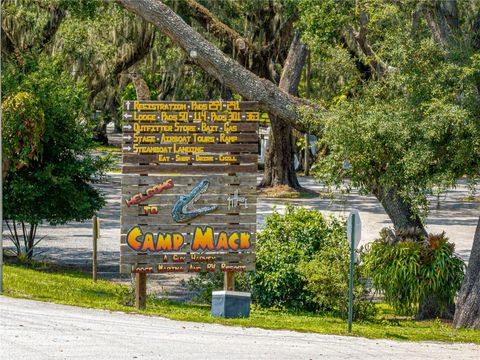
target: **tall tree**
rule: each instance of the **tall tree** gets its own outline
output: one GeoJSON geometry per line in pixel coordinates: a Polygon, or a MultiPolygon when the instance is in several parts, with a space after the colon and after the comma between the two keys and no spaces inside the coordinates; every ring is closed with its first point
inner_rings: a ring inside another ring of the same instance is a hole
{"type": "MultiPolygon", "coordinates": [[[[291,126],[275,119],[271,119],[271,128],[268,147],[265,159],[265,172],[260,186],[265,186],[288,185],[294,188],[300,188],[295,172],[292,156],[294,152],[294,143],[295,139],[292,133],[291,126]]],[[[300,82],[302,71],[306,61],[307,53],[306,46],[300,42],[300,35],[296,33],[291,44],[283,69],[279,85],[280,89],[298,97],[298,86],[300,82]]]]}
{"type": "MultiPolygon", "coordinates": [[[[284,64],[287,54],[288,45],[292,40],[293,22],[297,19],[295,8],[288,8],[280,2],[269,2],[247,1],[235,4],[240,11],[234,18],[240,19],[238,26],[251,30],[242,35],[234,29],[227,25],[205,7],[194,0],[185,0],[189,15],[199,23],[206,30],[207,34],[211,34],[222,43],[221,50],[261,78],[267,79],[280,86],[280,76],[277,69],[284,64]]],[[[280,185],[287,185],[293,188],[300,187],[293,164],[294,146],[295,140],[290,126],[283,124],[281,120],[274,119],[271,123],[268,146],[265,156],[265,170],[260,186],[265,187],[280,185]]],[[[227,2],[223,2],[224,11],[231,11],[227,2]]],[[[296,88],[292,95],[299,96],[296,88]]]]}
{"type": "MultiPolygon", "coordinates": [[[[345,177],[350,180],[349,184],[374,194],[382,204],[397,229],[419,228],[425,234],[421,214],[426,215],[428,203],[427,195],[435,189],[444,189],[455,184],[457,179],[465,175],[475,178],[480,172],[480,151],[478,143],[480,136],[478,85],[478,53],[470,46],[474,41],[466,34],[471,34],[468,16],[469,11],[458,11],[455,1],[433,1],[403,4],[395,4],[378,1],[375,6],[360,1],[355,8],[340,6],[334,1],[302,0],[305,10],[302,14],[305,38],[318,48],[334,44],[346,47],[363,75],[363,81],[355,85],[352,96],[344,96],[330,103],[325,129],[324,143],[331,150],[318,164],[320,178],[332,184],[343,184],[345,177]],[[464,14],[465,18],[460,21],[459,14],[464,14]]],[[[472,291],[479,276],[474,273],[477,265],[472,265],[467,272],[466,283],[460,294],[465,293],[464,301],[459,302],[459,306],[466,306],[464,319],[472,319],[471,314],[478,313],[478,295],[472,291]]],[[[420,313],[436,316],[438,309],[422,306],[420,313]],[[428,314],[423,310],[434,310],[428,314]]],[[[472,251],[471,261],[475,264],[479,261],[477,253],[472,251]]]]}
{"type": "MultiPolygon", "coordinates": [[[[302,122],[297,109],[306,106],[316,109],[318,114],[322,112],[322,108],[303,99],[293,96],[282,90],[271,81],[260,78],[236,61],[222,53],[218,48],[204,38],[190,27],[167,6],[160,1],[144,0],[139,1],[120,0],[116,1],[129,10],[139,15],[156,26],[158,30],[167,36],[183,50],[191,58],[189,59],[234,92],[240,94],[245,100],[258,100],[262,110],[267,112],[272,116],[273,122],[283,123],[285,127],[282,132],[289,131],[288,125],[303,132],[307,131],[306,127],[302,122]]],[[[291,186],[299,187],[291,163],[291,151],[281,147],[285,146],[285,141],[277,141],[275,154],[277,157],[275,167],[278,171],[273,170],[265,183],[266,185],[283,183],[288,182],[291,186]]],[[[237,43],[241,44],[242,40],[235,34],[232,34],[220,26],[221,30],[236,38],[237,43]]],[[[251,45],[246,41],[241,47],[250,49],[251,45]]],[[[277,134],[281,133],[282,129],[277,127],[277,134]]],[[[219,26],[218,21],[213,23],[219,26]]]]}

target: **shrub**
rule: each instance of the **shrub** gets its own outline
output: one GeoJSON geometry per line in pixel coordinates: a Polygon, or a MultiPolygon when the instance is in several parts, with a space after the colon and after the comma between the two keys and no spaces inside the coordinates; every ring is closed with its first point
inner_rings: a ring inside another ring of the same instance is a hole
{"type": "MultiPolygon", "coordinates": [[[[299,271],[306,284],[305,288],[314,294],[313,300],[318,306],[320,310],[332,313],[346,319],[348,316],[348,305],[349,285],[350,247],[345,237],[337,237],[326,240],[317,254],[309,261],[302,261],[299,266],[299,271]]],[[[355,320],[364,320],[374,317],[376,310],[375,306],[368,298],[368,290],[364,282],[361,281],[361,271],[359,265],[355,264],[354,289],[354,311],[353,315],[355,320]]]]}
{"type": "Polygon", "coordinates": [[[93,138],[93,126],[88,115],[88,93],[84,82],[74,80],[69,73],[63,70],[61,61],[41,57],[29,73],[23,73],[14,67],[2,75],[2,84],[5,76],[10,88],[5,88],[7,95],[3,104],[6,110],[3,122],[6,134],[5,149],[12,162],[3,187],[4,217],[17,251],[31,259],[36,245],[36,232],[38,225],[46,222],[53,226],[72,221],[83,221],[91,218],[104,204],[103,195],[91,184],[101,178],[108,165],[108,160],[93,155],[91,151],[96,145],[93,138]]]}
{"type": "MultiPolygon", "coordinates": [[[[212,291],[223,289],[224,279],[224,273],[218,272],[214,273],[200,273],[195,276],[190,278],[186,281],[182,280],[182,285],[186,286],[188,290],[194,292],[193,301],[201,303],[211,303],[212,297],[212,291]]],[[[250,291],[250,285],[248,281],[248,274],[239,272],[235,274],[235,291],[250,291]]]]}
{"type": "Polygon", "coordinates": [[[414,315],[418,310],[420,304],[429,297],[434,297],[440,307],[440,314],[449,305],[453,303],[454,298],[462,283],[464,272],[464,262],[454,254],[454,244],[450,243],[443,233],[439,235],[429,235],[426,240],[422,241],[414,236],[402,236],[384,228],[379,239],[367,246],[363,259],[365,267],[365,273],[372,277],[372,284],[379,290],[383,291],[387,303],[391,304],[396,312],[402,315],[414,315]]]}
{"type": "Polygon", "coordinates": [[[317,252],[321,249],[325,242],[337,242],[345,237],[345,225],[343,221],[332,217],[327,219],[318,211],[288,206],[284,215],[275,212],[265,219],[265,224],[262,231],[258,233],[256,272],[251,274],[252,295],[254,300],[263,307],[278,307],[296,310],[317,310],[319,306],[312,291],[307,288],[307,282],[303,279],[299,270],[299,264],[311,260],[317,252]]]}

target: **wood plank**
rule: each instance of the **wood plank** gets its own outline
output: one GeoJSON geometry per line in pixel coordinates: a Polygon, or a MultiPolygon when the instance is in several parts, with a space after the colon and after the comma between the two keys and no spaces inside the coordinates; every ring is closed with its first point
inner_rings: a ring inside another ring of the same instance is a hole
{"type": "Polygon", "coordinates": [[[163,153],[161,154],[127,154],[123,155],[123,164],[176,164],[174,163],[183,164],[196,164],[200,165],[213,164],[222,164],[226,165],[231,164],[257,164],[258,160],[258,154],[214,154],[210,155],[206,154],[185,154],[163,153]]]}
{"type": "MultiPolygon", "coordinates": [[[[231,223],[239,224],[242,223],[256,223],[256,214],[243,214],[239,215],[229,214],[221,214],[210,213],[195,218],[185,223],[180,224],[201,225],[219,225],[231,223]]],[[[139,215],[137,216],[131,215],[133,216],[124,216],[121,220],[121,225],[128,224],[137,225],[170,225],[179,224],[172,219],[171,216],[160,216],[156,217],[151,215],[149,216],[143,216],[139,215]]]]}
{"type": "MultiPolygon", "coordinates": [[[[170,190],[174,190],[176,188],[172,188],[161,193],[157,194],[146,200],[141,203],[143,205],[147,205],[157,203],[168,205],[172,205],[176,203],[179,198],[180,194],[169,193],[170,190]]],[[[198,206],[202,205],[215,204],[228,204],[228,197],[232,195],[228,193],[220,194],[211,194],[207,192],[202,194],[194,203],[198,206]]],[[[256,199],[257,197],[255,193],[245,194],[244,196],[240,193],[238,194],[241,195],[247,200],[247,204],[256,204],[256,199]]],[[[122,205],[129,201],[132,197],[132,194],[122,194],[122,205]]],[[[177,193],[180,190],[176,190],[177,193]]]]}
{"type": "Polygon", "coordinates": [[[186,263],[219,262],[231,261],[234,262],[250,262],[255,261],[256,255],[252,252],[246,252],[240,253],[236,252],[226,253],[217,253],[213,252],[199,253],[195,253],[157,254],[159,255],[151,254],[138,254],[131,251],[123,251],[120,256],[123,263],[129,263],[133,264],[138,263],[154,262],[172,264],[182,262],[186,263]]]}
{"type": "Polygon", "coordinates": [[[233,144],[250,143],[257,143],[259,139],[257,133],[236,133],[232,134],[224,133],[187,133],[183,132],[179,133],[172,132],[152,133],[138,133],[138,132],[131,135],[123,135],[123,145],[136,143],[139,144],[169,144],[173,143],[190,144],[198,144],[200,145],[207,144],[209,140],[213,143],[229,143],[233,144]]]}
{"type": "Polygon", "coordinates": [[[121,264],[120,270],[122,274],[128,274],[133,273],[140,272],[144,274],[151,273],[167,273],[171,272],[182,273],[216,272],[223,272],[227,271],[234,272],[255,271],[255,264],[224,264],[230,268],[227,269],[222,269],[222,264],[215,264],[215,269],[207,269],[207,264],[179,264],[166,266],[162,264],[151,264],[140,266],[133,265],[127,264],[121,264]]]}
{"type": "MultiPolygon", "coordinates": [[[[171,216],[172,206],[170,205],[164,205],[151,204],[147,205],[133,205],[129,207],[122,209],[122,214],[127,217],[132,216],[150,217],[171,216]]],[[[249,206],[246,208],[230,208],[229,210],[228,205],[221,204],[223,205],[216,205],[219,207],[215,210],[215,214],[235,215],[252,214],[256,214],[256,206],[249,206]]]]}
{"type": "Polygon", "coordinates": [[[239,122],[247,122],[258,123],[260,120],[260,113],[256,111],[184,111],[154,111],[153,109],[146,111],[123,111],[123,119],[130,122],[136,122],[144,124],[148,124],[161,121],[164,122],[186,123],[199,122],[234,123],[239,122]]]}
{"type": "Polygon", "coordinates": [[[156,165],[122,165],[122,174],[148,174],[146,173],[154,174],[166,173],[191,174],[197,174],[202,173],[206,174],[237,173],[257,173],[258,169],[257,164],[245,165],[202,165],[167,164],[160,164],[156,165]]]}
{"type": "MultiPolygon", "coordinates": [[[[127,245],[126,241],[120,242],[120,250],[121,254],[125,254],[134,255],[134,254],[141,255],[146,257],[152,255],[178,254],[197,253],[201,254],[203,252],[199,251],[200,252],[191,251],[190,247],[191,245],[191,236],[187,236],[184,244],[180,250],[176,251],[162,251],[151,253],[153,252],[145,252],[147,253],[137,252],[137,253],[131,248],[127,245]]],[[[255,253],[256,247],[256,238],[255,234],[252,234],[251,246],[247,249],[239,249],[235,251],[230,251],[230,253],[236,252],[237,253],[255,253]]],[[[225,253],[224,249],[216,252],[219,253],[225,253]]],[[[211,253],[215,251],[205,251],[205,253],[211,253]]],[[[123,234],[121,238],[124,238],[123,234]]]]}
{"type": "MultiPolygon", "coordinates": [[[[195,225],[176,224],[177,225],[159,225],[151,224],[149,225],[142,225],[142,230],[145,232],[157,233],[160,232],[166,233],[167,232],[180,232],[186,235],[194,234],[195,225]]],[[[220,231],[225,231],[229,232],[236,231],[248,231],[254,233],[256,230],[256,223],[248,223],[244,224],[224,224],[220,227],[214,227],[214,232],[216,235],[220,231]]],[[[125,243],[125,236],[132,227],[137,224],[125,224],[121,226],[121,243],[125,243]]]]}
{"type": "Polygon", "coordinates": [[[123,149],[125,154],[156,154],[171,153],[173,152],[179,154],[200,153],[230,153],[228,152],[249,153],[258,154],[258,144],[194,144],[196,145],[188,144],[179,144],[173,143],[171,144],[158,144],[126,145],[123,149]]]}
{"type": "Polygon", "coordinates": [[[150,132],[154,133],[169,132],[175,132],[178,130],[186,131],[190,133],[196,132],[201,133],[209,133],[213,131],[232,133],[242,132],[243,133],[254,133],[258,134],[258,130],[259,126],[258,122],[245,122],[241,121],[232,123],[206,122],[196,122],[176,123],[160,121],[142,123],[129,121],[123,123],[123,134],[125,135],[142,132],[150,132]]]}
{"type": "MultiPolygon", "coordinates": [[[[257,195],[257,190],[256,185],[230,185],[227,187],[224,185],[213,185],[210,183],[206,192],[202,194],[202,196],[208,194],[221,194],[227,197],[234,194],[237,190],[239,195],[257,195]]],[[[173,187],[164,190],[158,194],[154,194],[153,196],[172,195],[182,195],[189,194],[192,190],[201,180],[196,183],[193,183],[189,185],[177,184],[174,178],[171,178],[173,187]]],[[[128,196],[131,195],[136,195],[141,193],[146,195],[148,190],[153,191],[155,185],[162,185],[163,181],[156,184],[142,185],[124,185],[122,188],[122,195],[128,196]]]]}
{"type": "MultiPolygon", "coordinates": [[[[184,185],[188,186],[195,185],[206,177],[203,175],[198,175],[194,174],[186,176],[176,174],[167,174],[158,176],[130,175],[125,175],[121,177],[122,186],[129,185],[137,185],[141,186],[146,185],[153,185],[162,183],[169,179],[172,179],[176,185],[184,185]]],[[[211,187],[223,185],[257,185],[257,174],[241,174],[233,176],[212,174],[208,176],[211,187]]]]}
{"type": "Polygon", "coordinates": [[[252,101],[156,101],[148,100],[134,101],[128,100],[124,102],[124,111],[134,110],[135,111],[149,111],[153,110],[166,111],[205,111],[205,105],[207,110],[216,111],[222,110],[224,109],[229,111],[250,110],[254,110],[258,108],[258,102],[252,101]]]}

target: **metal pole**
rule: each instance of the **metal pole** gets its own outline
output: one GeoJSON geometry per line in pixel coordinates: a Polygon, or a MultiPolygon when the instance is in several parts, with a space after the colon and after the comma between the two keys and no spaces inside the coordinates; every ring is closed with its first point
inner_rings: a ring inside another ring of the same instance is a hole
{"type": "MultiPolygon", "coordinates": [[[[1,54],[0,56],[0,177],[0,237],[0,293],[4,292],[3,291],[3,155],[2,132],[3,122],[2,118],[3,114],[2,102],[1,87],[1,65],[2,67],[1,54]]],[[[1,13],[2,1],[0,1],[0,24],[2,24],[2,17],[1,13]]]]}
{"type": "Polygon", "coordinates": [[[349,289],[349,297],[348,320],[348,332],[350,333],[352,328],[353,316],[353,286],[354,264],[354,260],[355,242],[354,238],[355,232],[355,214],[352,214],[351,238],[350,249],[350,266],[349,289]]]}

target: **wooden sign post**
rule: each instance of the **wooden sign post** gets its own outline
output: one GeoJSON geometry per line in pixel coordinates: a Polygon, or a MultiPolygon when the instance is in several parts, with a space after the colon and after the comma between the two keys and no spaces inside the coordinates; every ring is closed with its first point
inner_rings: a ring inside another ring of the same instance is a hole
{"type": "Polygon", "coordinates": [[[92,277],[93,281],[97,281],[97,248],[98,240],[100,236],[100,219],[95,215],[92,219],[93,231],[92,242],[92,277]]]}
{"type": "Polygon", "coordinates": [[[124,105],[122,187],[121,246],[121,273],[136,273],[137,307],[145,307],[147,273],[194,272],[225,272],[225,289],[234,289],[234,273],[240,271],[255,270],[256,215],[256,177],[258,157],[258,125],[259,115],[256,102],[216,101],[203,102],[187,101],[166,102],[156,101],[126,101],[124,105]]]}

